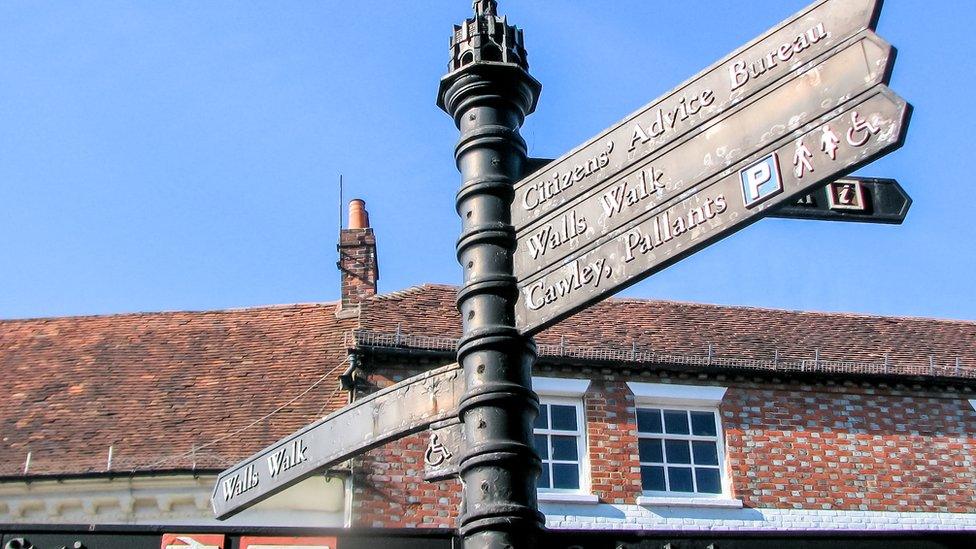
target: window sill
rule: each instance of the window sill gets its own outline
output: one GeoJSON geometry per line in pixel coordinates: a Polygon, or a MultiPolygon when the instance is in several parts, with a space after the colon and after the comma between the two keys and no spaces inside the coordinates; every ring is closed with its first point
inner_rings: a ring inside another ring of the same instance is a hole
{"type": "Polygon", "coordinates": [[[592,494],[572,493],[548,492],[538,491],[538,502],[545,502],[571,503],[586,504],[596,504],[599,500],[598,496],[592,494]]]}
{"type": "Polygon", "coordinates": [[[743,507],[742,501],[738,499],[718,498],[686,497],[670,497],[648,496],[639,496],[636,501],[637,505],[652,507],[699,507],[722,508],[730,508],[737,509],[743,507]]]}

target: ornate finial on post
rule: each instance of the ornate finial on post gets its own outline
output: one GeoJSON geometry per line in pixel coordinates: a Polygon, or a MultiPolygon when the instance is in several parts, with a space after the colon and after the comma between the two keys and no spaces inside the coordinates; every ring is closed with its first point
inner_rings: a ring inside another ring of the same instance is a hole
{"type": "Polygon", "coordinates": [[[533,446],[533,421],[538,411],[538,398],[531,390],[531,372],[536,350],[533,342],[519,333],[514,324],[514,308],[518,292],[513,267],[516,242],[510,207],[514,194],[514,183],[522,177],[526,162],[526,146],[518,131],[527,115],[534,110],[542,86],[528,72],[522,32],[497,15],[494,0],[481,0],[474,2],[475,16],[453,29],[449,73],[439,82],[438,105],[453,117],[461,135],[455,151],[456,163],[463,179],[455,204],[462,221],[462,233],[457,244],[457,256],[464,272],[464,285],[456,297],[464,328],[456,353],[465,373],[466,389],[459,403],[459,415],[464,427],[466,446],[460,455],[459,470],[462,482],[462,504],[458,519],[464,549],[528,549],[534,547],[545,520],[538,510],[536,484],[541,465],[533,446]]]}
{"type": "Polygon", "coordinates": [[[497,15],[497,2],[494,0],[474,0],[473,6],[476,16],[480,16],[489,15],[493,16],[497,15]]]}
{"type": "Polygon", "coordinates": [[[473,7],[475,14],[473,18],[468,19],[461,25],[456,25],[450,42],[451,54],[448,70],[452,72],[460,69],[472,63],[483,62],[510,63],[527,70],[528,66],[522,30],[508,23],[506,18],[497,16],[497,3],[493,0],[475,0],[473,7]]]}

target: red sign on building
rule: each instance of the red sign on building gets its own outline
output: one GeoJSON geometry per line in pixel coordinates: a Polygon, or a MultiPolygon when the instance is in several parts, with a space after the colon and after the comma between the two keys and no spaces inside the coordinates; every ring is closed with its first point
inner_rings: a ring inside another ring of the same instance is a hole
{"type": "Polygon", "coordinates": [[[225,535],[221,534],[171,534],[167,533],[162,536],[161,549],[225,549],[225,535]]]}
{"type": "Polygon", "coordinates": [[[337,537],[254,537],[246,536],[241,538],[240,549],[336,549],[337,545],[337,537]]]}

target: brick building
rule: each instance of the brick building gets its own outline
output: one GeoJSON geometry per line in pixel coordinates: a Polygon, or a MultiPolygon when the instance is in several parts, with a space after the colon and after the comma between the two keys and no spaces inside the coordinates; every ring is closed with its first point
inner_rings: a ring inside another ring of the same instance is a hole
{"type": "MultiPolygon", "coordinates": [[[[976,529],[976,322],[797,312],[617,298],[595,306],[539,334],[534,386],[542,404],[534,438],[542,460],[539,500],[549,528],[590,530],[808,532],[976,529]]],[[[339,248],[343,287],[340,302],[208,311],[0,321],[0,363],[8,377],[7,398],[0,402],[0,524],[96,524],[213,526],[208,499],[217,472],[350,401],[423,371],[452,362],[461,323],[454,307],[455,287],[428,285],[377,295],[378,270],[375,238],[363,211],[341,232],[339,248]]],[[[410,528],[452,528],[460,498],[457,481],[425,482],[422,477],[428,437],[420,433],[368,453],[323,476],[312,478],[231,519],[230,525],[410,528]]]]}

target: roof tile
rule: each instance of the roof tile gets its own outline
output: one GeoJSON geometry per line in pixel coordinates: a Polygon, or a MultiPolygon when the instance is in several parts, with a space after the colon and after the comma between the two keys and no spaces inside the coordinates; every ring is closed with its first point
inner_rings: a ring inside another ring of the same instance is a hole
{"type": "Polygon", "coordinates": [[[344,335],[358,324],[355,320],[336,320],[334,303],[205,312],[177,312],[0,321],[0,369],[7,373],[8,397],[0,402],[0,476],[21,476],[30,452],[30,475],[102,473],[107,470],[110,445],[113,471],[222,468],[235,462],[346,403],[346,395],[338,390],[338,377],[346,357],[344,335]],[[326,376],[302,398],[238,434],[233,435],[305,391],[326,376]]]}

